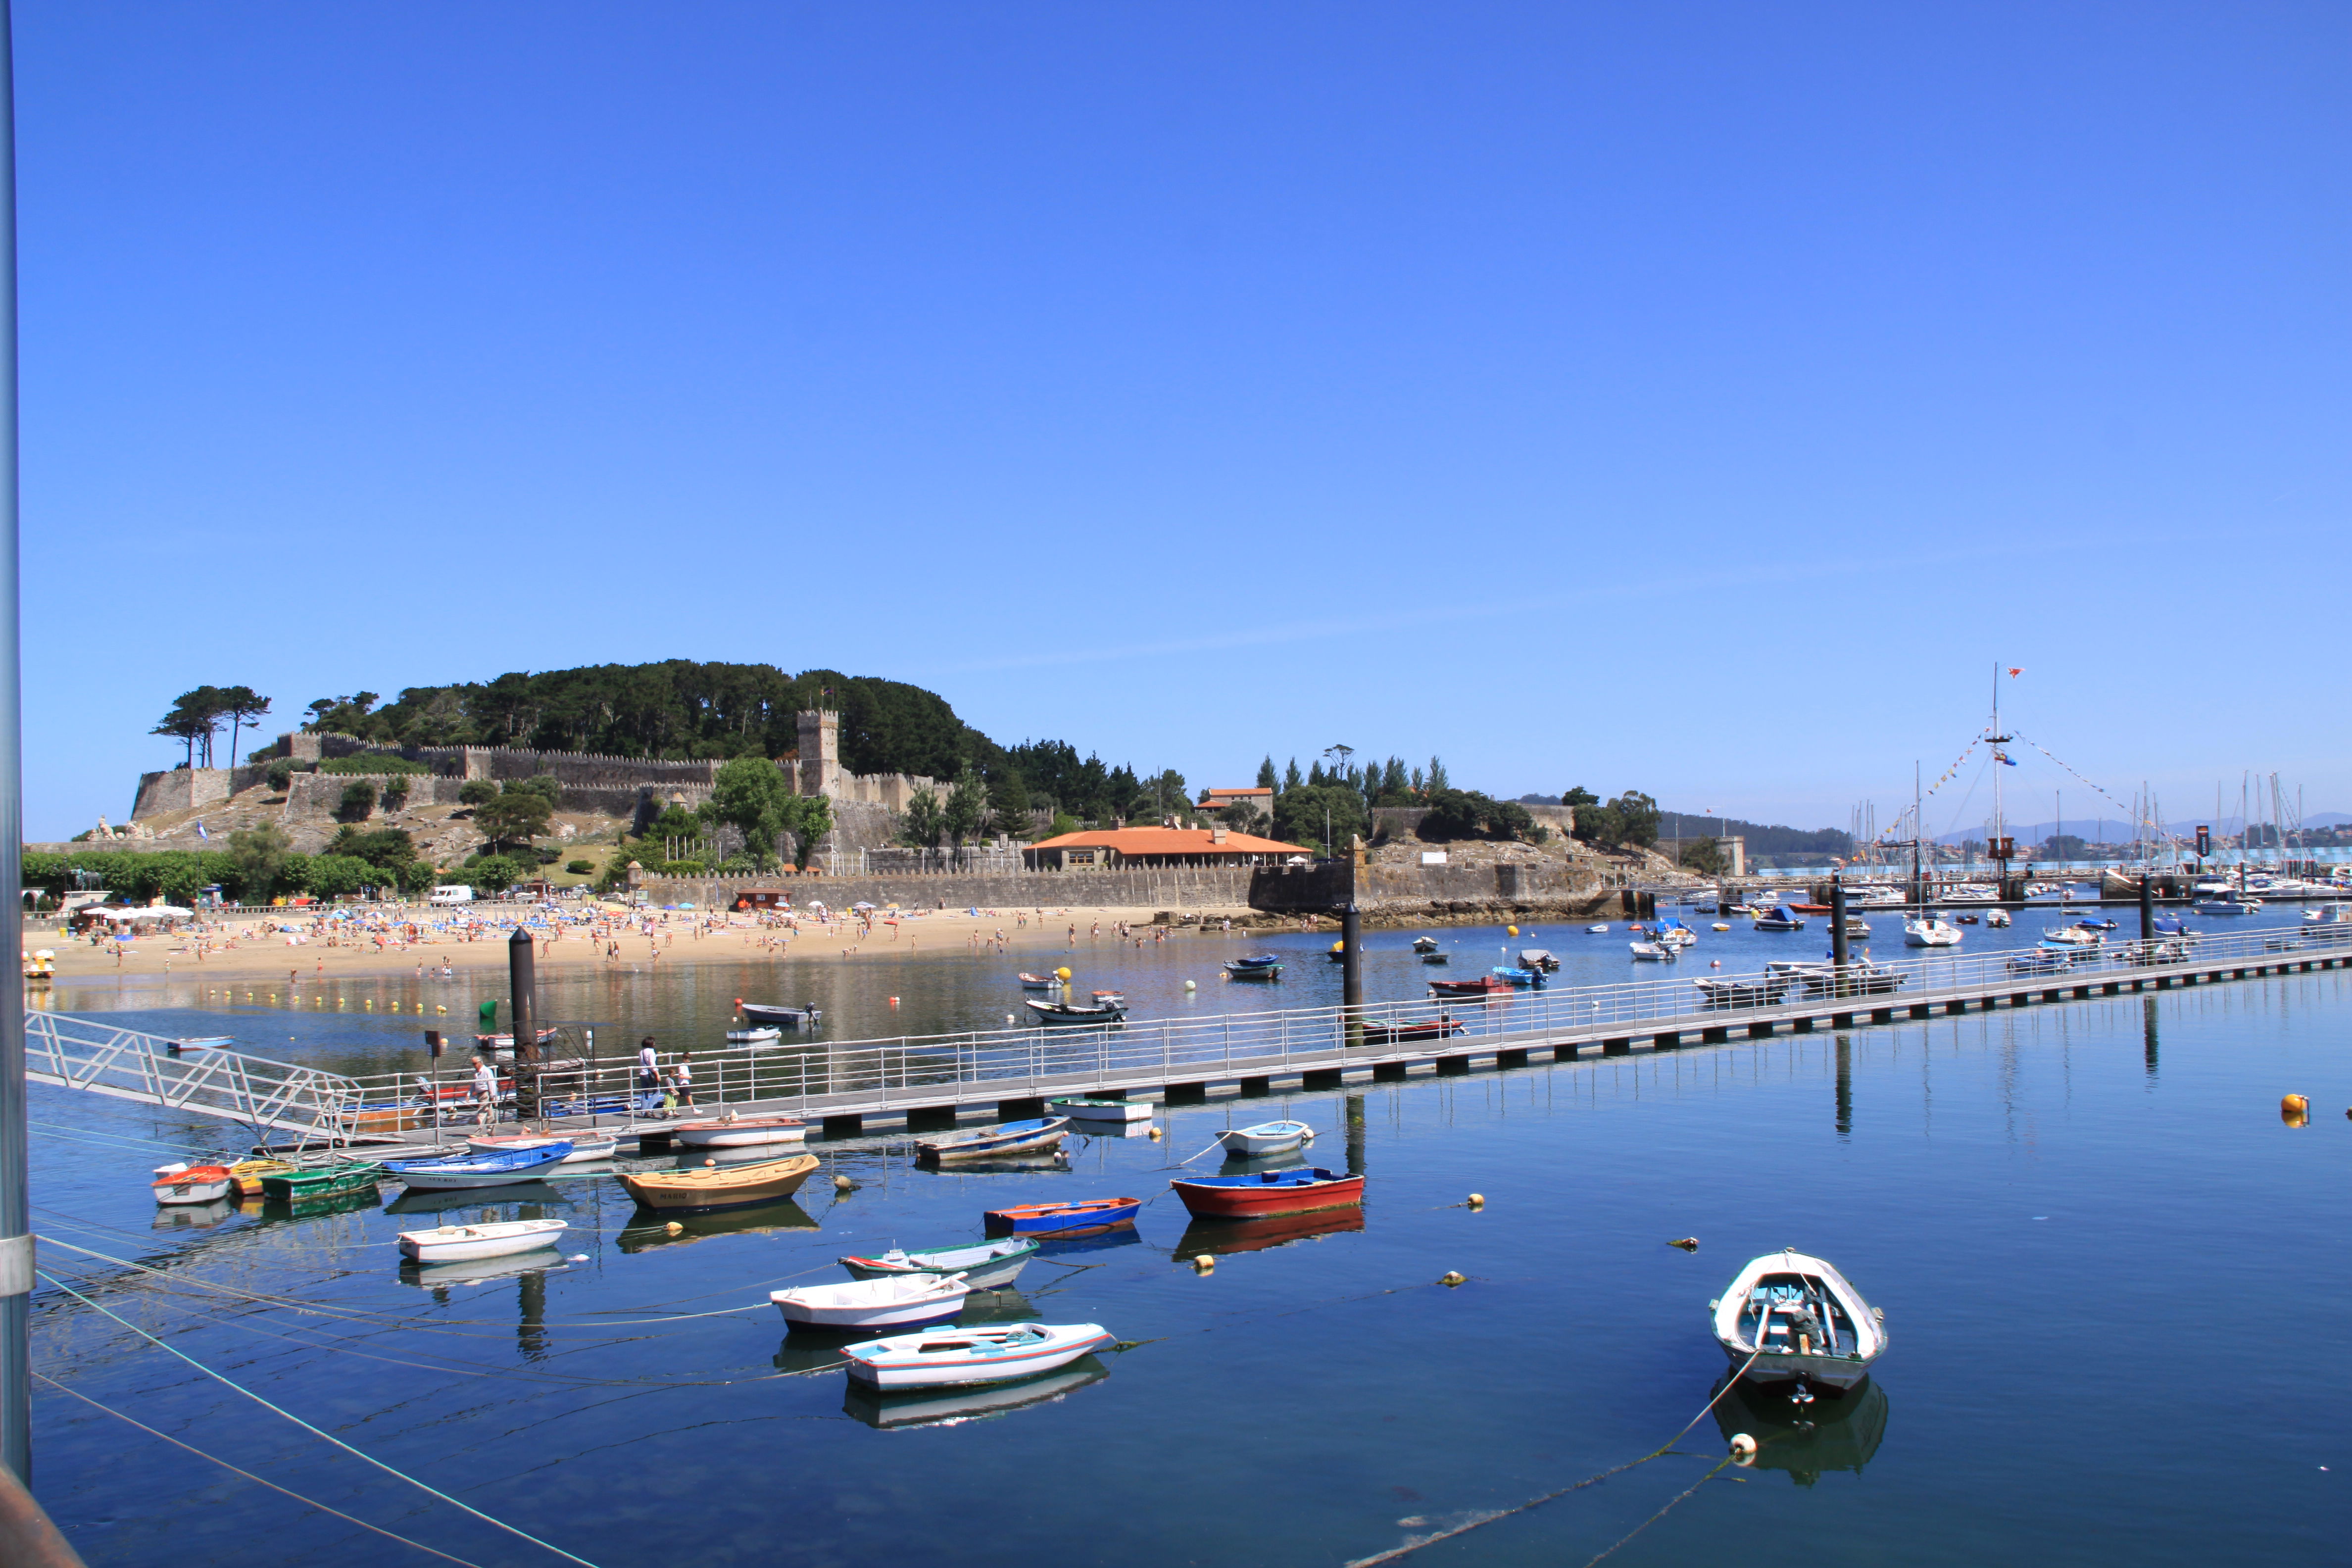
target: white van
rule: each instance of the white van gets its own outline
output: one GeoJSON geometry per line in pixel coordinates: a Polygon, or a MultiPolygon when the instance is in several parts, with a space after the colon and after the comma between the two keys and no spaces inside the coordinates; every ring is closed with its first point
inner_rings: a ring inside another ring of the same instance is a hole
{"type": "Polygon", "coordinates": [[[438,885],[432,889],[429,900],[433,905],[451,905],[473,901],[475,897],[474,890],[469,885],[438,885]]]}

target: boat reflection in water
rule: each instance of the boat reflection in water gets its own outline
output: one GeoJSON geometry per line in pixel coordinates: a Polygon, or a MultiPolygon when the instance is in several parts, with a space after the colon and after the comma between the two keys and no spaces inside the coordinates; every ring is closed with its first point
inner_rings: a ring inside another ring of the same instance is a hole
{"type": "Polygon", "coordinates": [[[1029,1406],[1056,1402],[1074,1391],[1108,1377],[1109,1368],[1091,1353],[1050,1373],[1031,1379],[977,1387],[882,1393],[855,1379],[847,1379],[844,1412],[878,1430],[895,1430],[923,1426],[950,1426],[1002,1415],[1029,1406]]]}
{"type": "Polygon", "coordinates": [[[944,1171],[933,1164],[916,1167],[927,1173],[959,1176],[999,1174],[1034,1175],[1051,1173],[1069,1174],[1069,1167],[1051,1151],[1031,1153],[1010,1154],[989,1158],[972,1158],[951,1162],[951,1168],[944,1171]]]}
{"type": "Polygon", "coordinates": [[[1114,1141],[1149,1139],[1154,1123],[1147,1120],[1122,1122],[1072,1121],[1069,1131],[1072,1136],[1089,1141],[1114,1141]]]}
{"type": "Polygon", "coordinates": [[[1042,1259],[1099,1251],[1139,1244],[1141,1239],[1131,1217],[1110,1226],[1047,1233],[1029,1233],[1027,1238],[1038,1242],[1037,1258],[1042,1259]]]}
{"type": "Polygon", "coordinates": [[[1788,1471],[1796,1485],[1811,1488],[1825,1470],[1849,1470],[1859,1476],[1884,1438],[1889,1410],[1888,1397],[1874,1379],[1842,1397],[1831,1397],[1825,1387],[1809,1405],[1795,1405],[1777,1386],[1743,1383],[1723,1394],[1713,1409],[1725,1441],[1739,1432],[1750,1435],[1759,1444],[1750,1468],[1788,1471]]]}
{"type": "Polygon", "coordinates": [[[976,1290],[970,1293],[955,1321],[957,1326],[974,1327],[990,1324],[1037,1321],[1039,1310],[1017,1289],[1008,1289],[994,1290],[976,1290]]]}
{"type": "MultiPolygon", "coordinates": [[[[239,1206],[239,1214],[274,1221],[309,1218],[374,1209],[380,1202],[379,1193],[372,1187],[338,1194],[292,1199],[266,1197],[247,1200],[239,1206]]],[[[456,1197],[463,1194],[453,1191],[433,1195],[456,1197]]]]}
{"type": "Polygon", "coordinates": [[[1366,1218],[1359,1206],[1245,1219],[1200,1218],[1190,1222],[1171,1256],[1175,1262],[1188,1263],[1201,1254],[1225,1255],[1265,1249],[1335,1234],[1364,1230],[1366,1218]]]}
{"type": "Polygon", "coordinates": [[[1297,1147],[1276,1152],[1255,1156],[1228,1156],[1223,1160],[1214,1173],[1221,1176],[1232,1176],[1301,1167],[1307,1164],[1307,1151],[1297,1147]]]}
{"type": "Polygon", "coordinates": [[[646,1218],[650,1211],[637,1209],[638,1222],[619,1231],[614,1243],[625,1254],[635,1254],[660,1246],[688,1244],[712,1237],[782,1230],[816,1230],[821,1224],[790,1197],[769,1204],[708,1213],[680,1213],[646,1218]]]}
{"type": "Polygon", "coordinates": [[[677,1150],[672,1168],[679,1170],[697,1170],[713,1166],[722,1168],[790,1158],[806,1152],[803,1142],[794,1141],[783,1142],[704,1147],[677,1150]]]}
{"type": "Polygon", "coordinates": [[[542,1181],[503,1184],[495,1187],[430,1190],[408,1188],[382,1209],[387,1215],[427,1214],[470,1207],[483,1209],[487,1215],[504,1219],[554,1216],[536,1211],[548,1205],[568,1209],[571,1201],[551,1184],[542,1181]],[[518,1205],[534,1209],[529,1213],[507,1212],[518,1205]]]}
{"type": "Polygon", "coordinates": [[[398,1266],[397,1278],[404,1285],[437,1290],[548,1271],[561,1271],[567,1267],[564,1257],[555,1246],[551,1245],[525,1253],[430,1264],[404,1260],[398,1266]]]}
{"type": "Polygon", "coordinates": [[[181,1204],[158,1205],[152,1228],[158,1230],[185,1228],[205,1228],[221,1223],[237,1215],[237,1205],[232,1197],[226,1195],[212,1202],[200,1205],[181,1204]]]}

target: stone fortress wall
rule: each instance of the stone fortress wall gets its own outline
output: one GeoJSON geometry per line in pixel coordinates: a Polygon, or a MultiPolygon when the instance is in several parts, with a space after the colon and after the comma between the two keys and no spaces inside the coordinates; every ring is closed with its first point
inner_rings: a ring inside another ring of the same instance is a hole
{"type": "MultiPolygon", "coordinates": [[[[282,815],[290,818],[332,818],[345,788],[358,777],[372,777],[381,789],[394,778],[403,778],[411,805],[455,805],[464,783],[477,779],[502,783],[551,773],[562,787],[562,810],[628,819],[640,826],[673,803],[691,810],[708,799],[719,763],[480,746],[393,747],[342,735],[294,732],[279,737],[281,754],[299,763],[378,754],[429,766],[430,776],[297,773],[289,781],[282,815]]],[[[890,842],[896,828],[892,820],[919,789],[940,789],[935,780],[916,774],[850,774],[838,762],[838,714],[828,710],[799,713],[800,755],[777,763],[800,795],[824,795],[832,800],[836,826],[825,848],[878,847],[890,842]]],[[[226,769],[179,769],[142,774],[131,816],[132,821],[221,804],[266,782],[268,762],[226,769]]]]}

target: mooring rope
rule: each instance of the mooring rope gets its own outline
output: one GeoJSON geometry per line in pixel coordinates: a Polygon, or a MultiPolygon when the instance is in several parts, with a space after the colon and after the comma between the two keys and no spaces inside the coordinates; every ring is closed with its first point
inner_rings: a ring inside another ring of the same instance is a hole
{"type": "Polygon", "coordinates": [[[30,1374],[56,1389],[148,1434],[207,1460],[247,1479],[361,1528],[464,1568],[480,1568],[478,1564],[418,1542],[292,1490],[234,1465],[209,1451],[181,1441],[37,1371],[30,1374]]]}
{"type": "Polygon", "coordinates": [[[43,1271],[38,1276],[92,1309],[202,1373],[292,1423],[386,1473],[499,1529],[584,1568],[598,1568],[593,1563],[494,1517],[390,1466],[296,1415],[112,1312],[43,1271]]]}
{"type": "MultiPolygon", "coordinates": [[[[1750,1355],[1697,1414],[1664,1444],[1646,1454],[1526,1501],[1511,1509],[1495,1511],[1381,1552],[1349,1562],[1344,1568],[1370,1568],[1402,1559],[1424,1548],[1464,1534],[1489,1523],[1527,1511],[1562,1496],[1586,1488],[1664,1456],[1722,1400],[1762,1352],[1759,1350],[1750,1355]]],[[[1666,1510],[1663,1510],[1591,1562],[1598,1563],[1666,1510]]],[[[1665,1506],[1669,1509],[1683,1499],[1679,1496],[1665,1506]]]]}

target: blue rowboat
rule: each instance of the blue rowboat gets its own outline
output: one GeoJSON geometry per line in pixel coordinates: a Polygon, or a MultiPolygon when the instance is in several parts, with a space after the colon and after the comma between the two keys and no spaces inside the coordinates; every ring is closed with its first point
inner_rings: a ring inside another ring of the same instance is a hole
{"type": "Polygon", "coordinates": [[[1066,1116],[1010,1121],[997,1127],[949,1138],[918,1142],[918,1158],[939,1163],[992,1157],[1052,1148],[1062,1141],[1070,1123],[1066,1116]]]}
{"type": "Polygon", "coordinates": [[[534,1181],[569,1157],[573,1146],[567,1139],[536,1146],[445,1159],[384,1162],[384,1169],[394,1177],[413,1188],[437,1190],[495,1186],[534,1181]]]}
{"type": "Polygon", "coordinates": [[[1491,972],[1513,986],[1536,986],[1542,984],[1542,975],[1540,971],[1513,966],[1496,966],[1491,972]]]}
{"type": "Polygon", "coordinates": [[[1247,955],[1222,965],[1229,976],[1237,979],[1278,979],[1282,969],[1281,962],[1277,954],[1247,955]]]}
{"type": "Polygon", "coordinates": [[[984,1213],[984,1227],[990,1236],[1049,1235],[1095,1231],[1132,1223],[1142,1200],[1130,1197],[1114,1197],[1063,1203],[1042,1203],[1016,1205],[984,1213]]]}

